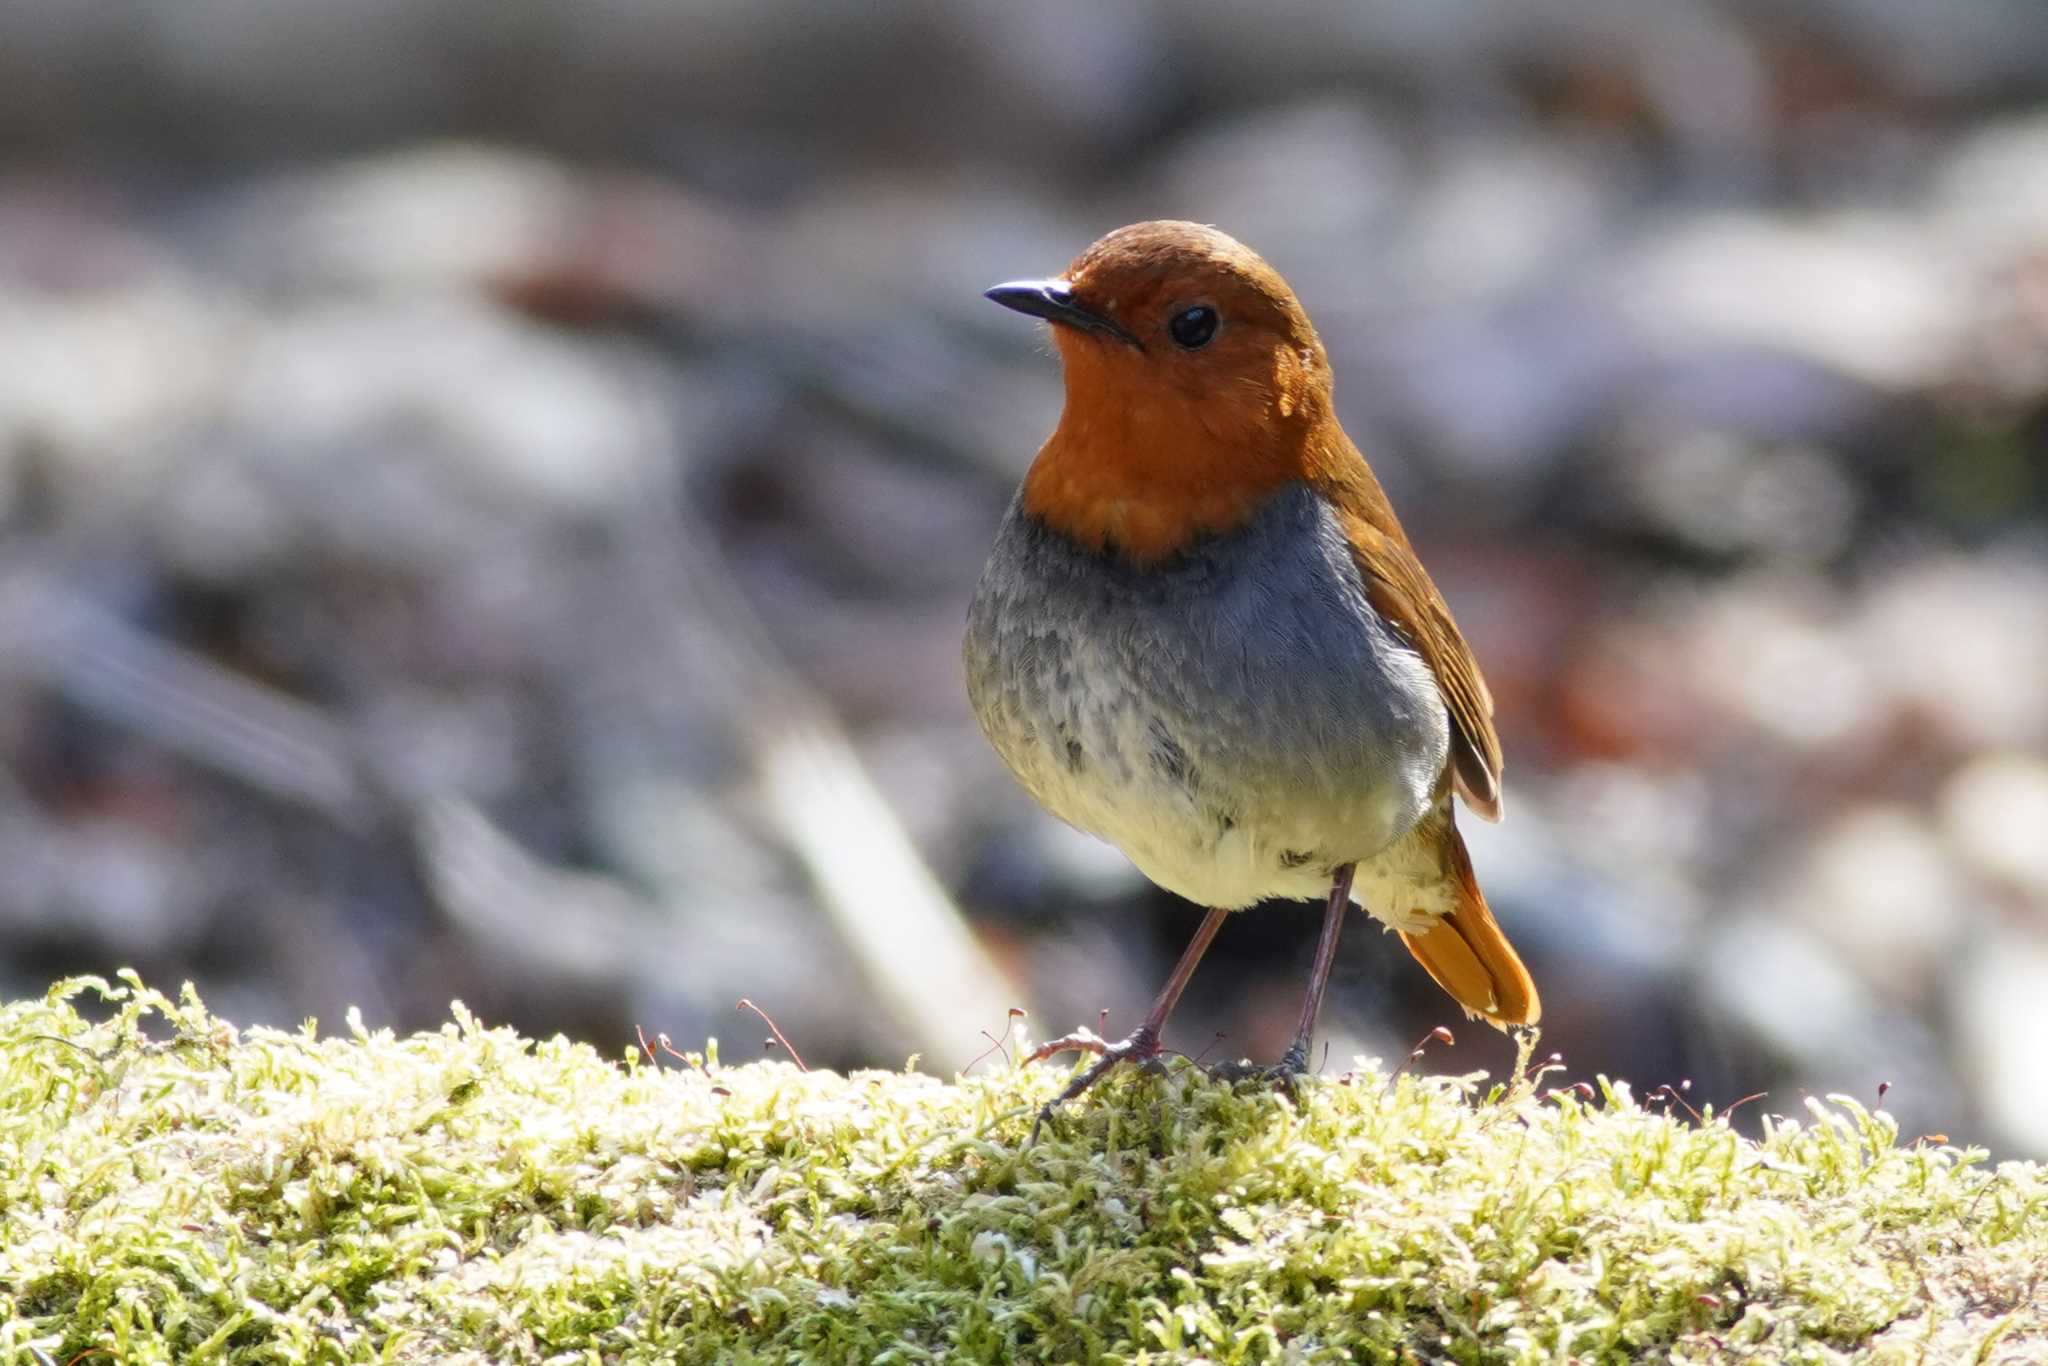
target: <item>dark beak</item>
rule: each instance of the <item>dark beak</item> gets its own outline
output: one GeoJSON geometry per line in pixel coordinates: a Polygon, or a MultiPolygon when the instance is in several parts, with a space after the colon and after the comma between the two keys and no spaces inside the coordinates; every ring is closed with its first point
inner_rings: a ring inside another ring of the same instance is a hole
{"type": "Polygon", "coordinates": [[[1105,334],[1142,351],[1143,347],[1135,337],[1116,323],[1084,308],[1075,302],[1072,286],[1062,279],[1012,281],[997,285],[983,292],[985,297],[1007,308],[1057,324],[1105,334]]]}

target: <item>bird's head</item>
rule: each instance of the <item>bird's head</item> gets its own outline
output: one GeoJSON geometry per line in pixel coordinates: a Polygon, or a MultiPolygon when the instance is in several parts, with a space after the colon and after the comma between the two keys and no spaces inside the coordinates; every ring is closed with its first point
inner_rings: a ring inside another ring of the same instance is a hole
{"type": "Polygon", "coordinates": [[[1111,232],[1081,253],[1060,278],[1009,282],[986,291],[993,301],[1048,321],[1063,361],[1067,401],[1059,425],[1026,478],[1026,510],[1081,543],[1145,563],[1166,558],[1200,538],[1238,526],[1276,487],[1305,478],[1330,458],[1330,371],[1321,340],[1288,285],[1262,258],[1226,233],[1190,222],[1140,223],[1111,232]]]}

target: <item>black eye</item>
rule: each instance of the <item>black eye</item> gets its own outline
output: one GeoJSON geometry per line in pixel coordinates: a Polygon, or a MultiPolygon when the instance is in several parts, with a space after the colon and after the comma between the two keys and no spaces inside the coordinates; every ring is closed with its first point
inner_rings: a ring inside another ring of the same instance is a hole
{"type": "Polygon", "coordinates": [[[1169,321],[1168,330],[1174,342],[1184,349],[1195,350],[1204,346],[1214,337],[1220,319],[1215,309],[1206,305],[1197,305],[1177,314],[1169,321]]]}

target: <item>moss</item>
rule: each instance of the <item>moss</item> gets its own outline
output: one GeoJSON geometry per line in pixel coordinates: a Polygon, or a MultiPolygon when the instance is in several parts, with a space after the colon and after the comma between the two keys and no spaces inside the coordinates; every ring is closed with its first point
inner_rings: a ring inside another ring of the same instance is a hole
{"type": "Polygon", "coordinates": [[[783,1062],[667,1068],[484,1027],[461,1010],[434,1034],[234,1032],[188,992],[176,1002],[129,980],[74,980],[0,1015],[0,1361],[346,1362],[1237,1361],[2039,1360],[2048,1355],[2048,1175],[2028,1163],[1988,1167],[1977,1152],[1901,1143],[1889,1118],[1836,1097],[1745,1140],[1719,1119],[1678,1121],[1610,1083],[1598,1097],[1548,1090],[1539,1069],[1506,1085],[1358,1070],[1287,1097],[1182,1071],[1115,1079],[1025,1149],[1031,1112],[1063,1079],[1053,1068],[1005,1070],[948,1084],[915,1073],[802,1074],[783,1062]]]}

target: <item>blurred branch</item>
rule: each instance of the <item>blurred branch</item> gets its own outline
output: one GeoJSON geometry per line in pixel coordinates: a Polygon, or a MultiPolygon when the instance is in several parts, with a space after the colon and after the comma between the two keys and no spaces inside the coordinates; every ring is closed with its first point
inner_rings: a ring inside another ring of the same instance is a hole
{"type": "Polygon", "coordinates": [[[824,907],[886,1005],[913,1035],[920,1049],[951,1060],[974,1041],[973,1024],[998,1009],[1022,1004],[1021,990],[979,946],[956,905],[944,893],[845,738],[832,729],[800,721],[766,742],[760,757],[768,805],[809,872],[824,907]]]}
{"type": "Polygon", "coordinates": [[[172,750],[285,801],[315,809],[344,824],[358,825],[371,813],[372,803],[345,731],[315,709],[138,630],[114,614],[33,570],[17,569],[0,578],[0,676],[11,672],[52,689],[76,706],[131,729],[172,750]]]}
{"type": "Polygon", "coordinates": [[[469,801],[437,797],[421,804],[414,829],[427,881],[436,902],[472,936],[546,981],[566,981],[585,986],[613,981],[650,957],[649,934],[661,935],[663,923],[618,882],[604,876],[563,871],[536,858],[469,801]]]}
{"type": "Polygon", "coordinates": [[[677,672],[710,690],[720,711],[743,733],[761,781],[766,812],[808,873],[825,912],[895,1020],[923,1051],[950,1059],[974,1041],[973,1023],[996,1009],[1022,1004],[1021,989],[976,942],[961,912],[940,887],[830,710],[782,661],[716,548],[713,532],[679,496],[644,497],[626,518],[629,560],[677,655],[677,672]]]}

